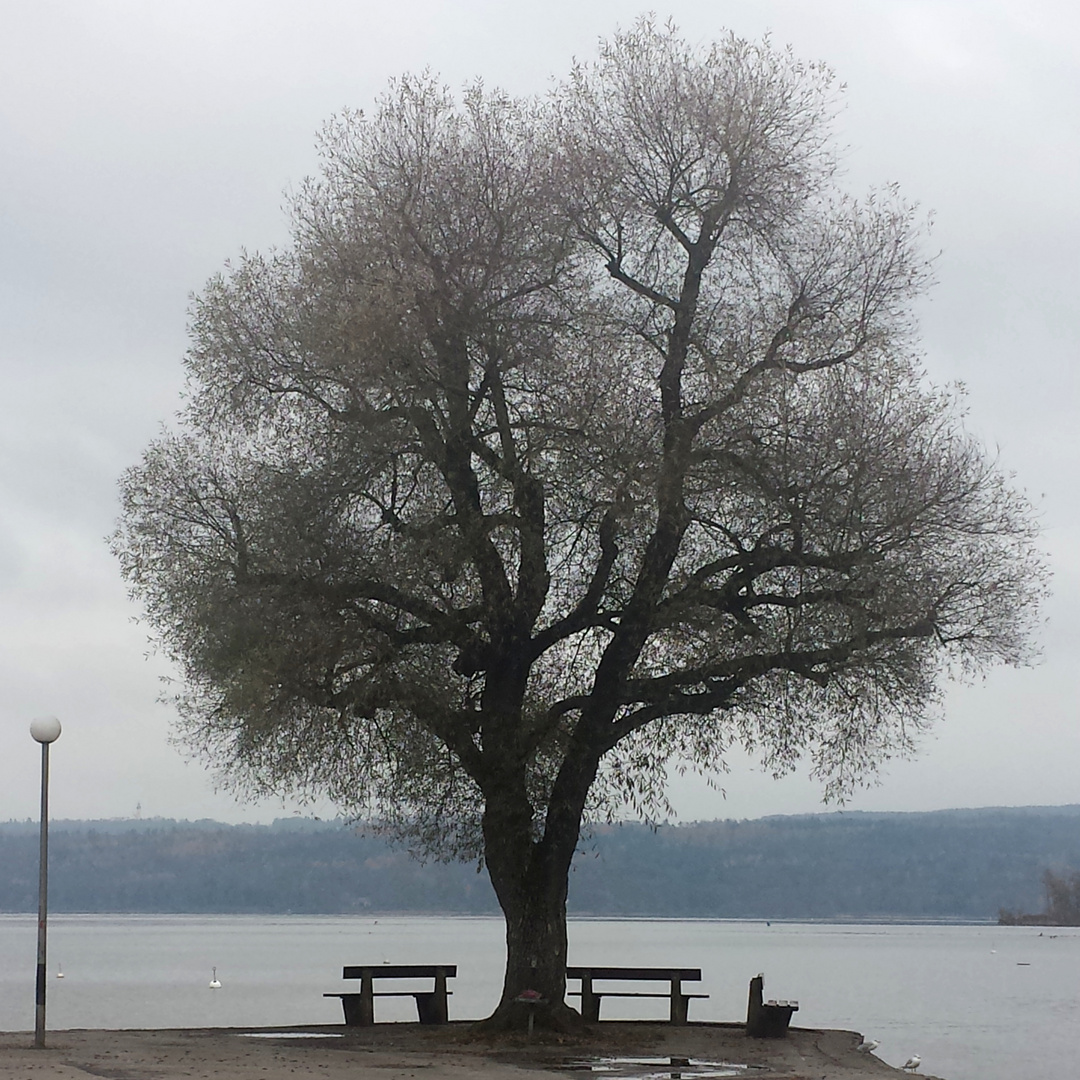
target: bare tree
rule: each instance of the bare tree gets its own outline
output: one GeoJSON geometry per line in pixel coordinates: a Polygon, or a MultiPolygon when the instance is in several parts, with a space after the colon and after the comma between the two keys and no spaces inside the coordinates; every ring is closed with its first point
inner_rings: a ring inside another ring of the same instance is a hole
{"type": "Polygon", "coordinates": [[[507,921],[507,970],[496,1022],[515,1022],[514,996],[531,987],[551,1003],[545,1021],[565,1024],[566,879],[584,819],[663,810],[667,768],[718,769],[732,745],[748,746],[779,774],[807,755],[829,794],[842,794],[890,756],[909,752],[932,715],[941,676],[1026,660],[1026,635],[1044,581],[1029,506],[964,430],[954,396],[927,386],[916,357],[910,305],[928,280],[915,213],[891,190],[858,202],[838,191],[831,147],[832,75],[771,48],[731,38],[702,51],[646,20],[608,43],[547,99],[520,101],[472,87],[459,104],[429,77],[395,82],[372,118],[346,113],[325,129],[322,174],[295,198],[293,246],[265,257],[249,256],[212,281],[195,303],[187,405],[178,433],[162,436],[123,480],[124,511],[114,547],[160,641],[185,674],[181,734],[249,792],[322,792],[436,857],[483,857],[507,921]]]}
{"type": "Polygon", "coordinates": [[[1047,868],[1043,876],[1043,883],[1046,896],[1046,909],[1047,919],[1050,925],[1067,926],[1080,926],[1080,872],[1074,871],[1057,874],[1047,868]]]}

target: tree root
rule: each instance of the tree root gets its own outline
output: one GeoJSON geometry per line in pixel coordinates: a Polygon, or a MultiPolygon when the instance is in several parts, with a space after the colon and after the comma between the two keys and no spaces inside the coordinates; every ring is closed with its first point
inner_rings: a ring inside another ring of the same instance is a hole
{"type": "Polygon", "coordinates": [[[490,1016],[473,1024],[471,1030],[480,1035],[528,1034],[530,1027],[529,1020],[532,1013],[532,1031],[537,1037],[545,1034],[568,1035],[582,1035],[590,1029],[579,1013],[564,1002],[554,1002],[538,1004],[527,1004],[511,1000],[503,1000],[490,1016]]]}

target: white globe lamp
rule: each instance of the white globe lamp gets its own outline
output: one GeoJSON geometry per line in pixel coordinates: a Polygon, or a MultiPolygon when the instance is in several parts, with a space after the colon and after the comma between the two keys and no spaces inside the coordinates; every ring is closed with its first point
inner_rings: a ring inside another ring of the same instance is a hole
{"type": "Polygon", "coordinates": [[[58,739],[62,729],[59,720],[54,716],[38,717],[32,721],[30,727],[30,733],[37,742],[44,744],[52,743],[58,739]]]}

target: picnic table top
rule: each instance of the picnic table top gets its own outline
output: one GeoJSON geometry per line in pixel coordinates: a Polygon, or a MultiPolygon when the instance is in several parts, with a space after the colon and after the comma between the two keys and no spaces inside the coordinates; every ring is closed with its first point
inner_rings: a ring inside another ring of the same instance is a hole
{"type": "Polygon", "coordinates": [[[567,978],[575,978],[641,980],[674,980],[701,981],[701,970],[688,968],[620,967],[598,966],[567,966],[566,971],[567,978]]]}
{"type": "MultiPolygon", "coordinates": [[[[672,980],[701,981],[701,969],[694,968],[584,966],[568,966],[565,973],[570,979],[672,980]]],[[[373,978],[432,978],[441,974],[447,977],[456,977],[457,965],[407,965],[371,964],[367,965],[347,965],[343,967],[343,979],[360,979],[367,975],[373,978]]]]}
{"type": "Polygon", "coordinates": [[[432,978],[441,974],[447,977],[456,977],[457,965],[406,965],[372,964],[370,965],[348,965],[343,968],[343,979],[362,979],[366,973],[374,978],[432,978]]]}

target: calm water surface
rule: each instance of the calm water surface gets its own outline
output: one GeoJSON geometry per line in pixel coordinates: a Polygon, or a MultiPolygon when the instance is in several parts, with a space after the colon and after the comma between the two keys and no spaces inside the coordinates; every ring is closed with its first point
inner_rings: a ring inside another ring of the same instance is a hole
{"type": "MultiPolygon", "coordinates": [[[[1080,931],[986,926],[855,926],[751,923],[697,920],[575,920],[570,923],[570,963],[701,967],[708,1000],[691,1002],[691,1020],[743,1020],[750,977],[764,971],[766,996],[800,1000],[799,1026],[853,1028],[881,1041],[878,1054],[894,1065],[919,1052],[924,1071],[955,1080],[1031,1080],[1080,1074],[1080,931]]],[[[107,916],[58,916],[50,919],[49,1027],[55,1029],[286,1025],[341,1022],[340,1005],[321,993],[344,988],[339,972],[345,962],[457,963],[459,975],[452,984],[451,1017],[465,1019],[488,1014],[499,997],[503,960],[502,921],[495,919],[458,918],[107,916]],[[207,987],[215,965],[222,989],[207,987]]],[[[32,1030],[36,926],[32,916],[0,915],[0,1030],[32,1030]]],[[[608,1018],[661,1017],[665,1002],[608,999],[601,1014],[608,1018]]],[[[412,1000],[391,998],[376,1002],[380,1020],[416,1019],[412,1000]]]]}

